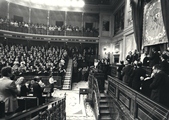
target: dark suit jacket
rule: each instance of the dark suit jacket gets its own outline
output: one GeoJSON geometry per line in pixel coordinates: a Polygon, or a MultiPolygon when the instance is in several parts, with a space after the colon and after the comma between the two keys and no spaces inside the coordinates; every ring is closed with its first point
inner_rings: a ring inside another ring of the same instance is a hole
{"type": "Polygon", "coordinates": [[[151,96],[150,98],[156,102],[157,102],[165,106],[169,107],[168,104],[169,104],[168,99],[169,101],[168,89],[169,91],[169,79],[167,75],[167,73],[166,75],[163,71],[159,71],[161,72],[155,74],[154,77],[153,81],[150,85],[151,90],[152,88],[151,96]]]}
{"type": "Polygon", "coordinates": [[[118,74],[118,78],[121,80],[122,80],[122,76],[121,73],[123,69],[125,66],[126,65],[122,64],[118,66],[117,70],[118,74]]]}
{"type": "Polygon", "coordinates": [[[123,79],[122,77],[123,82],[127,85],[129,85],[130,79],[131,74],[133,69],[133,66],[129,64],[130,65],[125,66],[122,71],[122,73],[123,79]]]}
{"type": "Polygon", "coordinates": [[[150,59],[150,67],[154,67],[153,66],[160,63],[160,54],[157,52],[153,53],[152,52],[152,56],[148,59],[150,59]]]}
{"type": "Polygon", "coordinates": [[[161,69],[161,70],[167,74],[168,76],[169,74],[169,63],[165,60],[160,63],[161,69]]]}
{"type": "Polygon", "coordinates": [[[142,76],[145,77],[146,76],[146,72],[141,66],[140,68],[136,68],[133,72],[131,76],[133,78],[132,81],[132,88],[135,90],[140,91],[141,83],[140,77],[142,76]]]}
{"type": "Polygon", "coordinates": [[[42,89],[38,83],[34,83],[33,86],[33,96],[37,97],[38,98],[42,98],[42,94],[43,90],[42,89]]]}
{"type": "Polygon", "coordinates": [[[132,62],[133,58],[133,56],[131,55],[127,55],[126,59],[130,64],[132,62]]]}
{"type": "Polygon", "coordinates": [[[30,90],[30,89],[25,86],[27,85],[23,85],[22,84],[21,89],[19,96],[27,96],[30,90]]]}

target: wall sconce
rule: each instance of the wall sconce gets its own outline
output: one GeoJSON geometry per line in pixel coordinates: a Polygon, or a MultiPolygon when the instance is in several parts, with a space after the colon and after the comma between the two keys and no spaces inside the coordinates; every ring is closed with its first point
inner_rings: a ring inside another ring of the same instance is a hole
{"type": "Polygon", "coordinates": [[[107,54],[106,51],[107,53],[107,48],[105,46],[103,49],[105,54],[107,54]]]}
{"type": "Polygon", "coordinates": [[[108,49],[105,47],[102,49],[105,51],[108,49]]]}
{"type": "Polygon", "coordinates": [[[115,51],[115,53],[119,53],[119,48],[116,48],[115,51]]]}

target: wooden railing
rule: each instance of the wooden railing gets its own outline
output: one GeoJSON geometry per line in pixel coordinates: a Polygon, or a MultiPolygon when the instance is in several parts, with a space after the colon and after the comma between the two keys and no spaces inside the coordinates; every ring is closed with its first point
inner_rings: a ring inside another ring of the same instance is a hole
{"type": "Polygon", "coordinates": [[[160,105],[148,98],[122,83],[120,80],[115,77],[108,76],[108,94],[112,100],[113,101],[115,101],[119,107],[128,118],[129,119],[133,119],[133,120],[137,119],[142,120],[168,120],[169,118],[169,109],[167,109],[164,107],[160,105]]]}
{"type": "Polygon", "coordinates": [[[99,103],[100,97],[100,91],[99,87],[100,89],[99,83],[99,79],[96,79],[100,76],[104,76],[103,75],[102,73],[90,73],[88,79],[89,84],[88,82],[89,87],[88,85],[89,88],[88,99],[92,100],[92,104],[93,106],[96,119],[99,120],[100,116],[99,106],[100,102],[99,103]]]}
{"type": "Polygon", "coordinates": [[[21,112],[16,113],[10,116],[6,116],[6,117],[1,119],[6,120],[55,120],[53,119],[58,120],[66,120],[66,114],[65,110],[66,104],[66,97],[63,98],[59,100],[48,103],[45,104],[37,107],[31,108],[27,110],[25,110],[21,112]]]}
{"type": "Polygon", "coordinates": [[[79,42],[94,43],[98,43],[99,41],[98,35],[97,37],[91,37],[75,36],[66,36],[50,35],[35,34],[29,33],[22,33],[21,31],[15,32],[14,31],[2,30],[0,28],[0,37],[4,37],[9,38],[18,39],[27,40],[25,41],[29,40],[44,41],[48,41],[63,42],[79,42]]]}

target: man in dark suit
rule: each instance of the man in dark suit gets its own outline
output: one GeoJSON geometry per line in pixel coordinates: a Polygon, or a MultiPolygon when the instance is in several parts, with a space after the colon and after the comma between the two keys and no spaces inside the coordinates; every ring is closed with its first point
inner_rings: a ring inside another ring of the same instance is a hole
{"type": "Polygon", "coordinates": [[[137,66],[136,68],[131,75],[132,79],[133,77],[132,82],[132,88],[137,91],[140,91],[141,89],[141,82],[140,77],[144,77],[145,79],[146,75],[146,71],[142,68],[142,64],[143,63],[139,62],[138,61],[137,66]]]}
{"type": "Polygon", "coordinates": [[[161,57],[161,63],[160,61],[161,70],[167,74],[168,76],[169,74],[169,65],[168,60],[167,62],[168,56],[166,54],[162,54],[161,57]]]}
{"type": "Polygon", "coordinates": [[[153,77],[153,81],[150,85],[151,90],[152,89],[151,93],[151,97],[150,98],[156,102],[161,104],[164,105],[164,106],[169,108],[169,96],[167,92],[169,91],[169,79],[166,73],[164,73],[161,69],[160,65],[156,65],[154,66],[153,67],[153,71],[154,75],[153,77]]]}
{"type": "Polygon", "coordinates": [[[43,90],[40,86],[38,82],[39,82],[40,78],[41,77],[36,76],[35,78],[34,76],[34,81],[35,81],[33,85],[33,96],[38,98],[39,100],[39,104],[41,105],[43,100],[42,99],[42,94],[43,90]]]}
{"type": "Polygon", "coordinates": [[[131,50],[126,57],[126,59],[130,65],[132,62],[133,56],[131,50]]]}
{"type": "MultiPolygon", "coordinates": [[[[122,74],[122,80],[124,83],[125,84],[128,86],[130,86],[131,76],[131,74],[133,70],[133,66],[132,65],[128,63],[129,64],[126,64],[122,71],[121,76],[122,74]]],[[[127,60],[127,62],[128,62],[128,61],[127,60]]]]}
{"type": "Polygon", "coordinates": [[[160,63],[160,55],[156,49],[154,47],[152,50],[152,54],[149,58],[150,62],[149,66],[150,64],[150,67],[154,67],[153,66],[160,63]]]}
{"type": "Polygon", "coordinates": [[[119,80],[122,80],[122,75],[121,74],[124,67],[125,67],[124,62],[125,61],[120,61],[120,64],[117,69],[118,75],[119,80]]]}
{"type": "Polygon", "coordinates": [[[23,81],[20,88],[20,92],[19,96],[27,96],[29,94],[30,90],[30,89],[29,85],[26,85],[26,81],[25,81],[24,77],[23,77],[18,78],[23,80],[23,81]]]}

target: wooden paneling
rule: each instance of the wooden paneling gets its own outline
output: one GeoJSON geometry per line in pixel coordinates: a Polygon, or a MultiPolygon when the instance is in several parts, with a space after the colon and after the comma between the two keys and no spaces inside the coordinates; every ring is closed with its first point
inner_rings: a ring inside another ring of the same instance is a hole
{"type": "Polygon", "coordinates": [[[111,99],[115,100],[118,105],[120,105],[120,106],[125,114],[129,114],[127,116],[131,117],[130,118],[130,119],[149,120],[168,120],[169,118],[168,113],[168,109],[167,109],[159,104],[146,97],[140,93],[139,93],[131,88],[123,84],[121,81],[114,77],[108,76],[109,85],[108,86],[108,94],[110,95],[111,99]]]}

